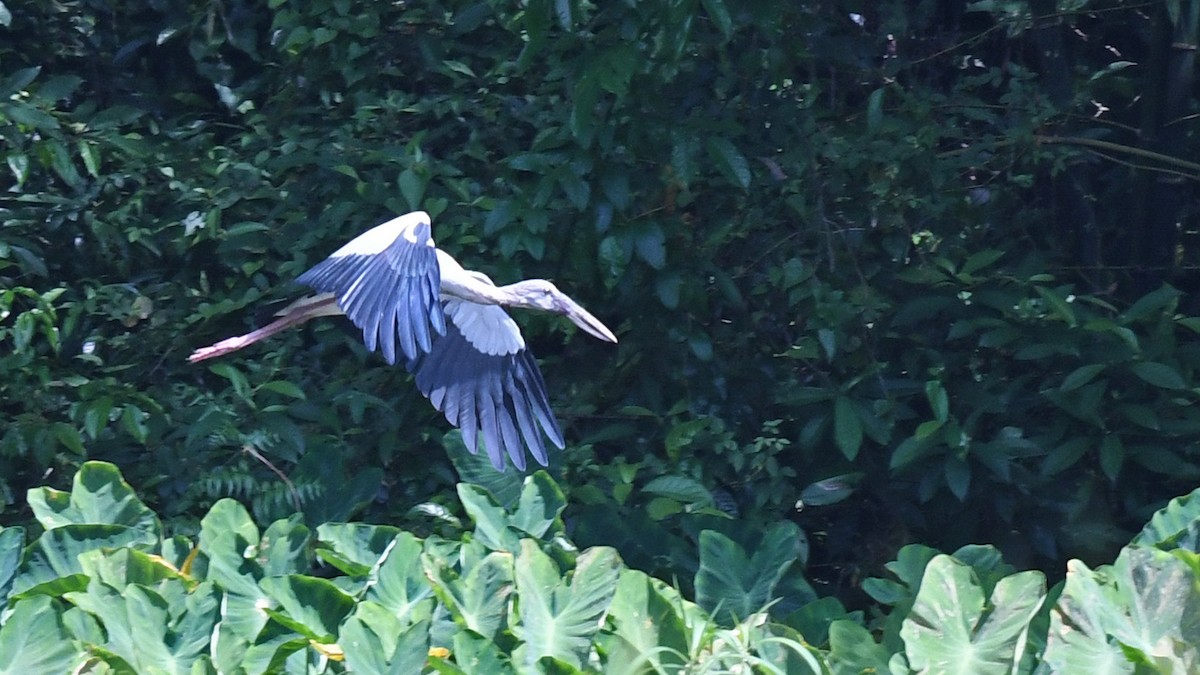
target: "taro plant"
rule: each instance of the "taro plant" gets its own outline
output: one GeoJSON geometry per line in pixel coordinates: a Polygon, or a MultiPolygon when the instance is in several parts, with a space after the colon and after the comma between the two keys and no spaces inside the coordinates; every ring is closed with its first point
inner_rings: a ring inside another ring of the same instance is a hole
{"type": "Polygon", "coordinates": [[[894,579],[869,579],[864,586],[884,611],[848,612],[833,598],[811,600],[781,618],[775,608],[787,601],[783,573],[798,562],[795,526],[770,527],[751,550],[714,531],[702,531],[695,603],[666,582],[626,566],[611,547],[577,550],[565,535],[563,494],[543,471],[526,478],[510,507],[501,506],[484,487],[460,483],[457,494],[473,525],[454,536],[418,536],[388,525],[330,522],[311,529],[294,516],[260,528],[238,502],[222,499],[203,518],[197,536],[165,536],[161,523],[110,463],[87,462],[76,475],[71,492],[36,487],[27,500],[43,531],[35,535],[19,527],[0,529],[0,673],[101,671],[151,673],[618,673],[627,675],[725,673],[906,673],[1191,672],[1200,662],[1200,639],[1194,618],[1200,603],[1200,490],[1171,502],[1110,565],[1069,564],[1066,581],[1047,591],[1041,572],[1014,570],[991,546],[967,546],[948,556],[923,546],[907,546],[888,568],[894,579]]]}
{"type": "Polygon", "coordinates": [[[0,529],[0,672],[59,672],[103,667],[116,672],[197,673],[359,672],[363,673],[716,672],[741,665],[776,672],[821,672],[819,658],[794,629],[772,621],[757,603],[771,598],[779,572],[795,560],[789,552],[752,557],[741,566],[727,545],[724,558],[701,561],[721,572],[706,571],[709,604],[746,615],[720,621],[668,585],[626,566],[612,548],[598,546],[579,552],[567,538],[561,515],[566,503],[556,484],[542,471],[526,478],[512,505],[505,509],[482,487],[460,483],[457,494],[474,527],[455,538],[419,537],[391,526],[330,522],[311,529],[295,516],[259,528],[242,505],[232,499],[218,501],[201,521],[197,537],[165,536],[159,518],[140,501],[112,464],[90,462],[83,464],[69,493],[41,487],[30,491],[28,501],[43,530],[27,543],[23,527],[0,529]]]}

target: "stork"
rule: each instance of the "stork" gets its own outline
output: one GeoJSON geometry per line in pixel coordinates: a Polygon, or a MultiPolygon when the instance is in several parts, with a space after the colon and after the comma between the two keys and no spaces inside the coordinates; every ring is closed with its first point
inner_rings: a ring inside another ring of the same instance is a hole
{"type": "Polygon", "coordinates": [[[519,307],[561,314],[599,340],[614,343],[618,340],[604,324],[548,281],[532,279],[497,287],[486,275],[465,269],[448,254],[434,246],[429,215],[419,211],[400,216],[364,232],[296,279],[319,293],[286,306],[272,323],[251,332],[198,349],[187,358],[192,363],[227,354],[316,317],[344,314],[362,331],[366,348],[379,351],[390,365],[403,356],[419,390],[448,421],[461,429],[466,448],[477,453],[477,439],[481,439],[492,465],[503,472],[506,454],[520,471],[526,467],[525,447],[543,467],[548,462],[543,434],[558,448],[564,448],[563,436],[549,404],[542,375],[518,328],[503,307],[519,307]]]}

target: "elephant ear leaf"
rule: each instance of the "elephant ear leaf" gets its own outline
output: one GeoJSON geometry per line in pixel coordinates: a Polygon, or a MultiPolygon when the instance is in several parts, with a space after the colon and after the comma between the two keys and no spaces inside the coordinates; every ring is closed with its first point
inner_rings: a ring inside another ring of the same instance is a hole
{"type": "Polygon", "coordinates": [[[702,531],[700,535],[700,566],[695,578],[697,603],[725,625],[732,625],[765,608],[773,598],[774,589],[790,566],[796,561],[799,555],[801,534],[798,526],[786,521],[772,525],[767,529],[753,555],[748,555],[743,547],[725,535],[711,530],[702,531]]]}
{"type": "Polygon", "coordinates": [[[1002,578],[995,584],[989,599],[973,568],[948,555],[937,555],[927,566],[911,612],[904,622],[900,632],[905,644],[910,666],[922,672],[970,673],[991,672],[1013,672],[1021,659],[1029,624],[1045,598],[1045,578],[1039,571],[1027,571],[1002,578]],[[1004,663],[1002,670],[995,669],[1004,663]]]}
{"type": "Polygon", "coordinates": [[[67,493],[47,487],[32,488],[28,494],[29,504],[39,522],[48,530],[68,525],[119,525],[139,530],[154,538],[160,537],[162,529],[155,513],[140,500],[129,484],[125,482],[116,466],[108,462],[90,461],[84,463],[76,474],[71,492],[67,493]]]}
{"type": "Polygon", "coordinates": [[[61,612],[56,601],[45,595],[36,595],[16,602],[5,623],[0,628],[0,672],[71,672],[76,665],[77,655],[72,637],[64,627],[61,612]]]}
{"type": "Polygon", "coordinates": [[[514,661],[531,668],[542,658],[548,657],[580,668],[586,663],[594,636],[599,631],[617,588],[618,577],[622,564],[615,550],[607,547],[594,547],[579,556],[569,584],[565,579],[550,585],[548,580],[561,578],[557,565],[541,549],[536,541],[523,538],[516,560],[516,586],[518,594],[518,622],[512,630],[524,643],[514,651],[514,661]]]}

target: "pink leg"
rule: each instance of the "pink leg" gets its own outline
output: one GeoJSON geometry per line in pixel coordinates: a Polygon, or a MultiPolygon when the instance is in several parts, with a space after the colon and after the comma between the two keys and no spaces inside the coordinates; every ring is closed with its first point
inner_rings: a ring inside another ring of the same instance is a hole
{"type": "Polygon", "coordinates": [[[285,314],[269,324],[244,335],[229,338],[206,347],[195,350],[188,358],[189,362],[194,363],[226,354],[243,348],[286,329],[303,323],[315,317],[330,314],[327,308],[334,303],[333,297],[328,300],[301,306],[285,314]]]}

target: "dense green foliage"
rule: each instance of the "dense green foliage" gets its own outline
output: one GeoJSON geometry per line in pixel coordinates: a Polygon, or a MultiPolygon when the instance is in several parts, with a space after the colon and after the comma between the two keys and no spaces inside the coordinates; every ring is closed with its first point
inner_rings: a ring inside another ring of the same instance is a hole
{"type": "Polygon", "coordinates": [[[724,672],[801,673],[922,672],[980,674],[1026,672],[1037,662],[1058,672],[1133,672],[1134,664],[1164,672],[1190,672],[1200,665],[1200,641],[1193,615],[1200,600],[1200,489],[1158,513],[1115,563],[1092,570],[1074,561],[1063,587],[1048,599],[1044,576],[1038,571],[1015,572],[991,546],[964,547],[951,556],[909,545],[888,568],[896,580],[868,579],[866,589],[891,612],[867,623],[832,600],[814,602],[780,622],[760,610],[796,557],[794,525],[768,531],[752,556],[719,532],[702,531],[696,604],[662,582],[625,566],[611,547],[577,550],[565,536],[563,494],[544,471],[528,476],[512,509],[503,508],[479,486],[460,484],[457,494],[473,525],[450,537],[419,538],[391,526],[325,522],[312,530],[296,518],[277,520],[261,532],[242,505],[220,499],[204,517],[197,538],[164,536],[162,525],[109,463],[84,463],[69,494],[47,488],[31,489],[29,501],[44,531],[25,547],[23,528],[0,529],[0,598],[12,609],[0,614],[0,672],[126,672],[149,673],[271,672],[448,673],[713,673],[724,672]]]}
{"type": "MultiPolygon", "coordinates": [[[[201,537],[204,520],[236,498],[260,527],[285,519],[290,529],[353,520],[399,526],[419,541],[458,540],[464,515],[479,522],[454,485],[483,485],[503,507],[516,507],[524,484],[475,462],[402,372],[368,353],[345,322],[327,320],[199,368],[183,361],[190,350],[263,323],[298,274],[363,229],[413,208],[431,212],[439,246],[500,282],[549,277],[618,332],[618,349],[569,333],[548,316],[517,317],[540,360],[569,444],[548,469],[565,496],[562,534],[583,547],[612,547],[626,566],[671,584],[727,629],[773,599],[772,622],[833,600],[902,619],[924,607],[913,583],[925,572],[961,581],[971,567],[985,599],[1033,584],[1025,575],[1003,590],[967,545],[993,543],[1011,563],[1080,585],[1089,565],[1118,561],[1101,586],[1161,557],[1117,552],[1168,498],[1192,492],[1200,476],[1195,218],[1194,51],[1179,46],[1200,44],[1200,2],[1107,0],[832,3],[708,0],[591,3],[575,0],[405,2],[173,0],[140,4],[64,0],[0,5],[0,525],[49,528],[29,489],[48,483],[63,490],[88,459],[114,463],[171,536],[201,537]],[[909,591],[888,596],[863,581],[898,559],[909,591]],[[718,571],[747,565],[741,600],[726,595],[718,571]],[[925,571],[933,549],[904,557],[913,542],[960,554],[925,571]]],[[[182,562],[157,544],[109,533],[113,542],[182,562]]],[[[299,552],[278,574],[308,574],[299,552]]],[[[443,563],[461,575],[463,560],[443,551],[443,563]]],[[[883,655],[899,653],[894,624],[883,655]]]]}

